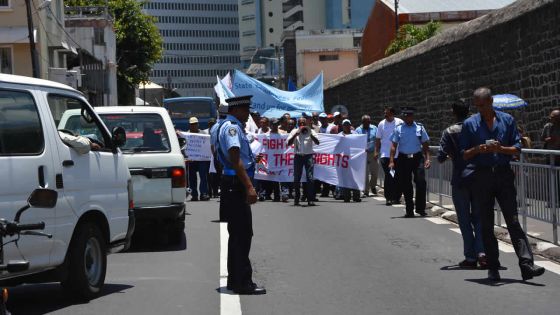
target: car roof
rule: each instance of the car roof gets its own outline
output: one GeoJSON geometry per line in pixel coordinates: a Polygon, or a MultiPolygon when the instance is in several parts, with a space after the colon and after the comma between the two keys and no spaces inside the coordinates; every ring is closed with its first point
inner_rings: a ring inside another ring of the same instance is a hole
{"type": "Polygon", "coordinates": [[[31,77],[15,75],[7,74],[0,74],[0,83],[22,84],[29,85],[40,86],[54,88],[62,89],[80,93],[82,93],[67,85],[53,81],[39,79],[31,77]]]}
{"type": "Polygon", "coordinates": [[[159,113],[157,114],[167,113],[166,109],[162,107],[148,106],[100,106],[93,109],[98,113],[159,113]]]}
{"type": "Polygon", "coordinates": [[[198,97],[183,97],[169,98],[163,99],[164,103],[168,102],[179,101],[193,100],[212,101],[213,103],[214,99],[211,97],[206,97],[200,96],[198,97]]]}

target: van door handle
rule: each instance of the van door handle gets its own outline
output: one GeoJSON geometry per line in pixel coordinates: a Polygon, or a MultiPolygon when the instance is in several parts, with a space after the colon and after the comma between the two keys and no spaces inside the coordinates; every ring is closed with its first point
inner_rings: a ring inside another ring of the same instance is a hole
{"type": "Polygon", "coordinates": [[[38,169],[38,177],[39,185],[41,188],[45,188],[46,186],[45,180],[44,167],[42,164],[38,169]]]}
{"type": "Polygon", "coordinates": [[[74,166],[74,161],[70,160],[64,160],[62,163],[63,166],[65,167],[69,167],[74,166]]]}

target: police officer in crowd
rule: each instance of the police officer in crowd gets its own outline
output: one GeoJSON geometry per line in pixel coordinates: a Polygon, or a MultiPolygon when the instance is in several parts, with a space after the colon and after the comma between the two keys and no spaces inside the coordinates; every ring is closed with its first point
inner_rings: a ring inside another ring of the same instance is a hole
{"type": "Polygon", "coordinates": [[[404,123],[396,126],[392,136],[392,145],[390,153],[389,169],[396,169],[396,180],[405,197],[406,207],[406,213],[405,218],[414,217],[414,209],[416,204],[416,212],[422,216],[426,216],[426,189],[425,170],[430,167],[429,137],[423,125],[414,121],[414,116],[415,108],[411,107],[403,107],[402,112],[404,123]],[[415,205],[413,201],[413,194],[412,177],[413,175],[416,188],[415,205]],[[395,154],[398,147],[399,155],[398,161],[395,166],[395,154]]]}
{"type": "Polygon", "coordinates": [[[460,138],[460,145],[463,157],[469,164],[467,168],[472,170],[474,201],[481,213],[481,221],[483,238],[488,264],[488,280],[493,281],[500,281],[500,275],[498,271],[500,266],[498,245],[494,232],[494,205],[497,200],[506,223],[516,253],[518,257],[523,281],[544,274],[544,268],[535,266],[530,244],[518,220],[518,213],[516,197],[515,176],[510,164],[513,156],[519,154],[521,149],[521,138],[518,132],[514,118],[510,115],[493,109],[493,98],[490,88],[482,87],[474,91],[474,104],[479,112],[464,121],[460,138]]]}
{"type": "MultiPolygon", "coordinates": [[[[399,118],[395,117],[395,109],[389,106],[384,108],[384,119],[378,123],[376,137],[376,147],[374,157],[374,159],[378,160],[384,172],[384,196],[386,200],[386,205],[399,204],[401,193],[396,181],[396,179],[391,173],[391,169],[389,168],[390,154],[392,143],[391,138],[395,128],[404,122],[399,118]]],[[[398,161],[398,148],[393,159],[396,165],[398,161]]]]}
{"type": "Polygon", "coordinates": [[[251,150],[249,142],[244,131],[244,125],[249,116],[252,96],[243,96],[227,99],[228,107],[228,115],[217,131],[217,155],[223,166],[223,173],[221,185],[225,211],[227,215],[229,237],[228,246],[228,273],[227,288],[238,294],[265,294],[267,290],[256,285],[252,279],[252,269],[249,254],[253,235],[251,205],[257,201],[257,194],[251,180],[254,174],[256,161],[251,150]]]}

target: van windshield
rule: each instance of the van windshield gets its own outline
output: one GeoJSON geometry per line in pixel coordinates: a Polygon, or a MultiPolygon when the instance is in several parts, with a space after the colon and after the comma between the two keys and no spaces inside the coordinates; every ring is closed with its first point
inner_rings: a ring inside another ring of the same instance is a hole
{"type": "Polygon", "coordinates": [[[191,117],[204,118],[208,118],[212,117],[212,110],[213,104],[211,101],[203,100],[179,100],[175,101],[166,102],[165,105],[172,119],[187,119],[191,117]]]}
{"type": "MultiPolygon", "coordinates": [[[[170,146],[169,137],[163,121],[160,115],[156,114],[141,114],[101,114],[99,115],[110,131],[115,127],[119,126],[124,128],[126,132],[126,144],[120,148],[124,153],[155,152],[170,152],[170,146]]],[[[68,119],[65,129],[76,130],[81,134],[87,134],[90,128],[89,124],[83,120],[80,116],[73,116],[68,119]]]]}

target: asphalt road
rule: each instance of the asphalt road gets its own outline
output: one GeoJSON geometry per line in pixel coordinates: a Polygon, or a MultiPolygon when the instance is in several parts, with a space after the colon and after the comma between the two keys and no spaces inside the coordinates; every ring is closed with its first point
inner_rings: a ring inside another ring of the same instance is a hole
{"type": "MultiPolygon", "coordinates": [[[[462,259],[462,244],[460,235],[453,231],[457,227],[437,219],[432,221],[422,218],[404,219],[402,208],[386,207],[383,202],[368,197],[364,202],[347,204],[329,199],[314,207],[294,207],[288,204],[264,202],[253,207],[254,235],[251,256],[254,268],[254,281],[267,287],[268,294],[263,296],[240,296],[241,314],[267,315],[308,314],[560,314],[560,275],[549,270],[542,277],[522,283],[515,254],[501,252],[501,263],[508,269],[501,271],[503,281],[493,285],[486,281],[486,272],[478,270],[459,270],[455,264],[462,259]]],[[[156,245],[144,245],[133,251],[110,256],[105,290],[102,296],[85,304],[76,304],[66,298],[58,284],[28,285],[11,290],[9,306],[14,314],[216,314],[236,313],[227,305],[223,305],[223,293],[218,293],[220,266],[220,225],[216,222],[218,210],[217,201],[188,203],[188,210],[193,214],[187,217],[186,243],[176,248],[163,248],[156,245]]]]}

